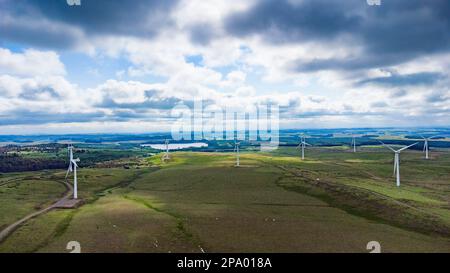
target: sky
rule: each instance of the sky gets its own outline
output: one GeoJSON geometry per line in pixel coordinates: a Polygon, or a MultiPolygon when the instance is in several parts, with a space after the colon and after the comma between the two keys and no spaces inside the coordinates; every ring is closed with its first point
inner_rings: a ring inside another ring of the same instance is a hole
{"type": "Polygon", "coordinates": [[[274,104],[280,106],[280,128],[320,128],[450,126],[450,2],[446,0],[382,0],[379,6],[368,5],[366,0],[232,0],[130,0],[126,1],[104,0],[81,0],[81,6],[69,6],[65,0],[0,0],[0,134],[151,132],[169,130],[175,118],[173,109],[180,105],[191,105],[194,100],[205,100],[205,105],[228,106],[245,109],[254,105],[274,104]]]}

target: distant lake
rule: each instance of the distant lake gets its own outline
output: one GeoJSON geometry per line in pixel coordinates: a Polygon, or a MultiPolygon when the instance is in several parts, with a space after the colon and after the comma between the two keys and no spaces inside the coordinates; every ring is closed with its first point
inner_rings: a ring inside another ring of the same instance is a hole
{"type": "MultiPolygon", "coordinates": [[[[170,151],[171,150],[174,150],[190,148],[197,148],[208,147],[208,145],[207,143],[203,143],[200,142],[196,143],[169,143],[168,147],[170,151]]],[[[150,147],[154,149],[163,150],[167,149],[165,144],[143,144],[140,146],[146,147],[150,147]]]]}

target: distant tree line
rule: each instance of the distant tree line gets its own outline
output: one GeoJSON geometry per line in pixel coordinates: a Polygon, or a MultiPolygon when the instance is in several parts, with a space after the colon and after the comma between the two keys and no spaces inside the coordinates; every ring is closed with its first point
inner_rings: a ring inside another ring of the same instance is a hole
{"type": "MultiPolygon", "coordinates": [[[[23,156],[14,152],[11,153],[11,148],[8,153],[0,153],[0,172],[11,172],[34,171],[46,169],[65,169],[68,165],[68,160],[65,154],[54,157],[48,157],[44,156],[40,157],[33,157],[23,156]]],[[[81,161],[78,165],[81,167],[87,167],[95,165],[96,163],[115,160],[135,156],[137,155],[131,151],[97,150],[76,149],[74,153],[75,158],[79,157],[81,161]]]]}
{"type": "Polygon", "coordinates": [[[16,154],[10,155],[0,155],[0,172],[14,172],[31,171],[35,171],[45,169],[58,169],[66,167],[66,163],[62,160],[55,159],[37,158],[25,158],[20,156],[16,154]]]}

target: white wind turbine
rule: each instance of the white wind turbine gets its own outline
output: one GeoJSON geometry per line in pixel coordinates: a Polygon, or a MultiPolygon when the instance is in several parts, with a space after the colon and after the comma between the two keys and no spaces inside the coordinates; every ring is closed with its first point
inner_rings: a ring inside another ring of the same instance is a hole
{"type": "Polygon", "coordinates": [[[432,138],[440,137],[438,136],[434,136],[426,138],[422,136],[421,136],[424,140],[424,146],[423,150],[425,153],[425,159],[429,159],[429,142],[427,141],[434,139],[432,138]]]}
{"type": "Polygon", "coordinates": [[[381,144],[386,147],[393,151],[395,153],[394,160],[394,176],[396,176],[396,184],[398,188],[400,185],[400,154],[402,151],[407,149],[417,144],[418,144],[418,142],[408,146],[406,146],[398,150],[394,150],[392,147],[387,145],[380,141],[381,144]]]}
{"type": "Polygon", "coordinates": [[[301,140],[300,144],[297,147],[297,148],[301,147],[302,155],[302,160],[304,160],[305,148],[307,146],[313,146],[311,145],[306,142],[306,138],[304,136],[300,136],[301,140]]]}
{"type": "Polygon", "coordinates": [[[170,159],[169,154],[169,141],[167,138],[165,141],[166,150],[165,153],[163,157],[163,161],[168,160],[170,159]]]}
{"type": "Polygon", "coordinates": [[[234,151],[236,154],[236,165],[234,166],[239,167],[240,165],[239,156],[239,152],[240,142],[235,142],[235,146],[234,151]]]}
{"type": "Polygon", "coordinates": [[[353,134],[352,136],[352,140],[351,145],[353,148],[353,152],[356,153],[356,138],[353,134]]]}
{"type": "Polygon", "coordinates": [[[66,173],[65,179],[67,179],[69,172],[74,172],[73,194],[73,198],[76,199],[78,198],[77,191],[77,166],[78,168],[77,162],[81,161],[80,160],[79,158],[74,159],[73,156],[73,146],[69,145],[68,147],[69,159],[69,165],[68,169],[66,173]]]}

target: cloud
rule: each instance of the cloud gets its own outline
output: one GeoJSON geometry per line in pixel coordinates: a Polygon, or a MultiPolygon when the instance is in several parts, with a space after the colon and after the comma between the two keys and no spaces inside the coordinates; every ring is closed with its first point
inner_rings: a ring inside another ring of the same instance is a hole
{"type": "Polygon", "coordinates": [[[292,43],[303,44],[309,42],[320,43],[337,41],[343,46],[351,47],[355,45],[360,46],[359,50],[342,57],[317,58],[310,60],[299,59],[290,67],[296,71],[307,72],[326,70],[350,70],[389,66],[409,61],[415,58],[420,54],[431,54],[450,51],[450,23],[448,19],[450,15],[450,4],[445,0],[436,0],[431,3],[417,0],[408,0],[386,1],[382,6],[375,8],[368,5],[363,1],[334,1],[324,0],[280,1],[270,0],[268,1],[258,1],[246,11],[231,14],[225,21],[227,33],[240,37],[257,36],[267,43],[292,43]]]}
{"type": "Polygon", "coordinates": [[[5,2],[0,2],[0,42],[14,42],[21,43],[43,48],[60,49],[82,47],[85,42],[86,38],[81,30],[73,26],[55,23],[45,18],[36,18],[32,15],[28,14],[28,16],[8,13],[5,2]]]}
{"type": "Polygon", "coordinates": [[[402,89],[401,90],[397,90],[392,93],[390,97],[393,98],[397,98],[406,96],[409,93],[406,90],[402,89]]]}
{"type": "Polygon", "coordinates": [[[422,85],[433,85],[445,76],[440,73],[429,73],[423,72],[425,73],[418,73],[403,75],[396,74],[386,77],[381,77],[366,79],[362,80],[357,83],[358,85],[371,84],[390,86],[408,86],[415,85],[413,86],[422,85]]]}
{"type": "Polygon", "coordinates": [[[385,102],[381,101],[379,102],[377,102],[371,103],[371,107],[376,108],[383,108],[388,106],[389,105],[385,102]]]}
{"type": "Polygon", "coordinates": [[[194,44],[207,45],[208,45],[211,40],[215,37],[217,36],[216,30],[209,25],[205,23],[203,25],[201,22],[190,27],[190,39],[194,44]]]}
{"type": "Polygon", "coordinates": [[[254,35],[262,35],[266,41],[274,43],[285,42],[295,42],[314,39],[322,39],[326,40],[331,39],[342,33],[348,33],[355,29],[360,23],[361,19],[359,15],[353,11],[351,4],[355,4],[355,1],[326,1],[322,0],[306,1],[298,1],[298,3],[291,1],[267,0],[269,1],[259,1],[247,10],[230,15],[225,21],[226,29],[229,33],[239,36],[254,35]]]}
{"type": "Polygon", "coordinates": [[[426,101],[432,103],[440,103],[445,102],[449,103],[450,97],[450,92],[437,91],[433,91],[432,93],[427,96],[426,101]]]}
{"type": "Polygon", "coordinates": [[[25,78],[6,75],[0,75],[0,94],[1,98],[10,98],[14,99],[19,98],[32,101],[37,100],[46,100],[53,99],[57,100],[62,99],[76,99],[76,101],[81,101],[81,98],[77,98],[77,91],[76,86],[70,83],[62,77],[58,76],[41,77],[25,78]]]}
{"type": "Polygon", "coordinates": [[[65,66],[60,60],[58,54],[52,51],[41,51],[30,49],[26,50],[22,53],[14,53],[7,49],[0,48],[0,74],[16,75],[21,76],[41,76],[64,75],[66,74],[65,66]]]}
{"type": "Polygon", "coordinates": [[[17,124],[34,124],[37,128],[68,129],[68,124],[91,131],[98,128],[124,131],[129,125],[142,130],[141,123],[158,125],[149,127],[158,130],[170,123],[170,108],[180,104],[192,106],[194,100],[204,98],[205,105],[230,106],[240,109],[263,103],[280,104],[280,114],[285,126],[295,126],[388,125],[415,125],[425,116],[435,124],[449,124],[449,79],[450,58],[449,3],[443,0],[428,2],[413,0],[384,1],[381,7],[369,7],[364,0],[253,0],[249,1],[201,0],[160,1],[140,0],[129,1],[83,0],[81,7],[69,7],[64,0],[46,1],[0,0],[0,44],[13,49],[0,48],[0,116],[4,117],[2,128],[19,128],[17,124]],[[87,77],[68,74],[73,71],[85,69],[87,77]],[[46,52],[36,47],[52,48],[46,52]]]}
{"type": "Polygon", "coordinates": [[[289,66],[290,69],[296,72],[313,72],[327,70],[348,71],[384,67],[394,65],[400,62],[406,61],[406,59],[403,55],[381,56],[377,56],[369,54],[359,55],[357,57],[351,56],[347,56],[344,58],[316,58],[312,60],[296,60],[290,63],[289,66]]]}
{"type": "Polygon", "coordinates": [[[106,115],[102,112],[84,113],[75,113],[55,114],[50,112],[44,111],[14,110],[16,111],[11,111],[0,113],[0,126],[11,125],[34,125],[38,124],[59,123],[86,122],[90,122],[103,119],[106,115]]]}
{"type": "Polygon", "coordinates": [[[171,18],[169,14],[179,1],[175,0],[158,1],[154,0],[130,0],[126,2],[103,0],[83,0],[81,6],[69,6],[66,0],[43,1],[39,0],[2,0],[0,4],[1,8],[0,15],[3,19],[0,22],[0,33],[3,41],[5,39],[20,42],[25,42],[29,44],[54,48],[73,48],[84,41],[79,40],[99,36],[131,36],[145,38],[153,38],[164,28],[171,24],[171,18]]]}

